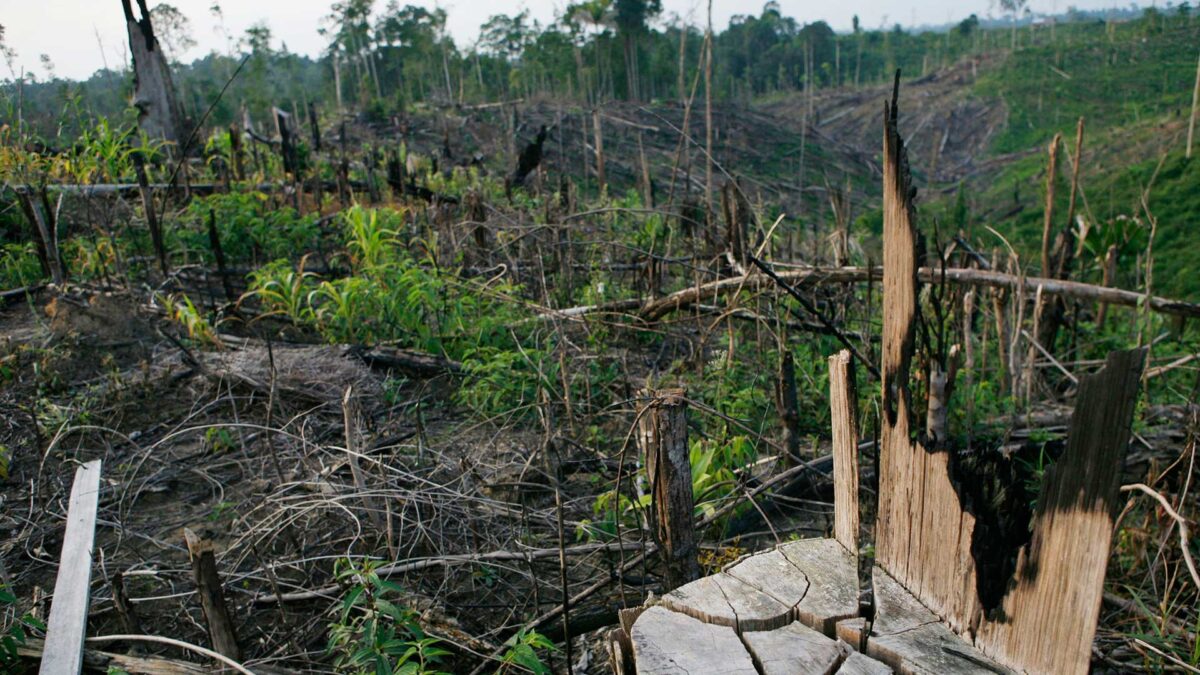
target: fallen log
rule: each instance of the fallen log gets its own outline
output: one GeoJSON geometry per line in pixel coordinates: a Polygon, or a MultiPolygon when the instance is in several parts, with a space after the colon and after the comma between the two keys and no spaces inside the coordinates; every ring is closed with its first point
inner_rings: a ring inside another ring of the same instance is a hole
{"type": "MultiPolygon", "coordinates": [[[[917,272],[922,283],[947,283],[1008,289],[1015,289],[1021,286],[1031,291],[1041,287],[1044,294],[1084,301],[1100,302],[1137,308],[1148,299],[1144,293],[1074,281],[1013,275],[995,271],[966,268],[942,268],[920,267],[917,272]]],[[[755,272],[747,275],[728,278],[682,289],[659,299],[646,302],[638,313],[647,320],[656,320],[670,312],[687,307],[697,302],[708,300],[741,290],[759,290],[773,285],[773,281],[765,275],[755,272]]],[[[827,283],[853,283],[882,280],[883,268],[878,266],[870,268],[858,267],[828,268],[808,267],[777,272],[779,278],[794,287],[814,286],[827,283]]],[[[1200,304],[1151,295],[1148,302],[1150,310],[1163,314],[1200,319],[1200,304]]]]}
{"type": "MultiPolygon", "coordinates": [[[[159,657],[134,656],[85,648],[83,652],[83,662],[84,672],[113,672],[109,669],[118,669],[131,675],[204,675],[211,672],[210,668],[195,663],[159,657]]],[[[44,652],[44,642],[35,638],[28,638],[24,645],[17,647],[17,653],[22,659],[41,660],[44,652]]]]}

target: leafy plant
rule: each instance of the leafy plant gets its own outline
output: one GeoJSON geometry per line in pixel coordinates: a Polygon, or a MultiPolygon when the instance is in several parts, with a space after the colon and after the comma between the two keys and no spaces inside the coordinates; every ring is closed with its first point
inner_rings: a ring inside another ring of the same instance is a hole
{"type": "Polygon", "coordinates": [[[178,323],[185,328],[189,338],[205,344],[216,345],[220,344],[215,328],[185,293],[181,293],[168,296],[159,296],[169,318],[178,323]]]}
{"type": "Polygon", "coordinates": [[[276,260],[252,273],[248,294],[259,298],[270,313],[282,315],[290,319],[294,324],[299,325],[309,322],[313,316],[310,309],[309,297],[314,289],[312,273],[303,271],[306,257],[301,259],[300,264],[294,268],[288,260],[276,260]]]}
{"type": "Polygon", "coordinates": [[[7,673],[7,668],[16,666],[18,659],[18,649],[26,643],[30,631],[45,631],[45,625],[41,620],[27,613],[15,618],[16,606],[16,598],[5,585],[0,584],[0,616],[6,619],[11,614],[14,618],[9,625],[0,632],[0,664],[7,673]]]}
{"type": "Polygon", "coordinates": [[[0,249],[0,288],[7,289],[17,288],[33,284],[42,278],[42,272],[33,243],[17,244],[4,244],[0,249]]]}
{"type": "Polygon", "coordinates": [[[506,651],[501,657],[502,664],[497,673],[502,674],[516,671],[514,665],[538,675],[549,675],[552,671],[542,660],[538,653],[539,649],[556,653],[557,648],[552,641],[535,631],[524,628],[505,642],[506,651]]]}
{"type": "Polygon", "coordinates": [[[367,560],[357,565],[343,558],[335,563],[335,575],[338,581],[348,586],[336,621],[330,624],[328,650],[333,655],[335,666],[342,673],[389,675],[440,675],[437,665],[450,653],[439,646],[440,639],[426,635],[419,622],[416,610],[395,604],[394,598],[403,591],[401,587],[380,577],[377,572],[379,563],[367,560]]]}

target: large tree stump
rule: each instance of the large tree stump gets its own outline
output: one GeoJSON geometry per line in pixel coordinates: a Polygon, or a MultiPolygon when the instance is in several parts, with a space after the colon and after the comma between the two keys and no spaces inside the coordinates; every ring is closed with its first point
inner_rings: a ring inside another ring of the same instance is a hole
{"type": "MultiPolygon", "coordinates": [[[[1021,517],[997,533],[1000,507],[972,492],[962,458],[943,442],[931,447],[915,437],[911,374],[918,321],[917,242],[911,187],[904,146],[896,129],[896,99],[884,114],[884,260],[882,417],[876,564],[929,611],[930,628],[911,626],[895,631],[903,635],[895,648],[879,620],[867,640],[870,653],[890,648],[894,667],[921,673],[918,667],[899,664],[930,663],[932,650],[914,651],[913,640],[937,631],[936,642],[949,639],[940,623],[972,642],[974,648],[1006,667],[1030,673],[1087,673],[1102,593],[1118,487],[1144,356],[1141,350],[1112,354],[1101,374],[1082,377],[1065,453],[1047,470],[1033,514],[1031,531],[1021,532],[1027,520],[1021,517]]],[[[876,597],[882,614],[880,579],[876,574],[876,597]]]]}

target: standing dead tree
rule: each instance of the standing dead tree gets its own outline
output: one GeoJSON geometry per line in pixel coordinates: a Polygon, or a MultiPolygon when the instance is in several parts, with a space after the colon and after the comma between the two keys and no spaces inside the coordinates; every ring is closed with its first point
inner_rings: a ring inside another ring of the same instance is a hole
{"type": "Polygon", "coordinates": [[[164,53],[155,35],[149,11],[144,0],[136,0],[141,19],[135,18],[130,0],[122,0],[135,76],[133,104],[138,111],[138,127],[152,138],[159,138],[178,144],[185,136],[182,111],[164,53]]]}

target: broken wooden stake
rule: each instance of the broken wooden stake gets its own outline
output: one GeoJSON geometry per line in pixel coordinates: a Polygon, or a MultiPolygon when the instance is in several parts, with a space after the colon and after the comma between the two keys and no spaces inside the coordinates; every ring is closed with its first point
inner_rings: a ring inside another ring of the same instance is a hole
{"type": "Polygon", "coordinates": [[[101,471],[101,460],[92,460],[77,469],[69,500],[67,521],[53,599],[47,624],[45,648],[39,672],[48,675],[71,675],[81,672],[90,599],[90,585],[95,525],[97,516],[101,471]]]}
{"type": "Polygon", "coordinates": [[[239,662],[241,657],[233,622],[226,604],[222,583],[216,565],[214,548],[212,542],[200,537],[190,529],[185,528],[184,533],[195,581],[212,647],[217,653],[239,662]]]}
{"type": "Polygon", "coordinates": [[[646,392],[649,401],[639,413],[637,436],[638,445],[643,455],[651,488],[654,531],[666,568],[666,590],[671,589],[694,580],[701,575],[697,557],[698,549],[695,529],[693,488],[688,444],[686,391],[681,388],[646,392]]]}
{"type": "Polygon", "coordinates": [[[853,365],[849,351],[843,350],[828,358],[830,383],[830,398],[832,430],[834,493],[834,536],[851,554],[857,554],[859,525],[860,520],[858,496],[859,479],[858,474],[858,441],[857,396],[853,365]]]}

